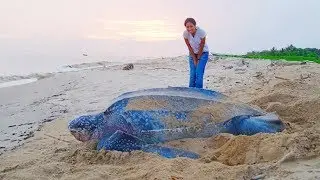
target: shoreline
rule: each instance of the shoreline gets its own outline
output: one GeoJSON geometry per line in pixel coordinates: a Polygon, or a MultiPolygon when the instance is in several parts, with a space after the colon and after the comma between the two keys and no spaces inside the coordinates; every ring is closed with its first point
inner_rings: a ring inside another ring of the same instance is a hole
{"type": "Polygon", "coordinates": [[[38,80],[39,79],[34,78],[31,78],[27,79],[23,79],[11,81],[0,83],[0,88],[4,88],[14,86],[22,85],[34,82],[38,80]]]}
{"type": "Polygon", "coordinates": [[[84,173],[96,169],[107,178],[147,179],[154,178],[166,179],[172,176],[188,179],[188,172],[192,172],[189,178],[202,177],[202,179],[223,178],[227,173],[230,179],[234,179],[239,175],[249,178],[261,175],[268,177],[316,177],[320,173],[313,169],[317,167],[317,159],[320,155],[320,144],[316,141],[320,136],[320,122],[316,121],[320,114],[315,111],[320,105],[320,84],[318,80],[320,76],[320,65],[311,63],[299,64],[288,62],[272,63],[272,61],[248,60],[241,58],[214,59],[207,64],[204,84],[205,88],[219,91],[236,100],[258,106],[269,111],[276,111],[287,124],[287,130],[282,133],[271,135],[258,135],[249,137],[222,135],[206,139],[198,139],[170,142],[170,145],[200,152],[202,159],[196,161],[180,158],[173,160],[164,159],[146,153],[136,152],[130,155],[125,153],[109,152],[104,154],[93,152],[74,139],[67,130],[66,125],[69,120],[82,114],[89,114],[103,111],[113,99],[124,92],[147,88],[174,86],[186,86],[188,82],[188,66],[185,56],[168,58],[159,58],[151,60],[144,60],[136,62],[133,69],[127,71],[122,69],[123,65],[116,65],[69,72],[57,73],[32,83],[0,89],[1,104],[0,119],[7,119],[0,125],[9,129],[1,128],[0,133],[7,132],[9,136],[1,137],[1,144],[16,144],[20,147],[5,152],[0,157],[0,178],[17,179],[29,178],[78,179],[99,178],[97,172],[88,174],[84,173]],[[303,167],[300,163],[300,172],[291,167],[291,162],[302,162],[310,166],[303,167]],[[149,172],[150,168],[156,170],[155,173],[149,172]]]}
{"type": "MultiPolygon", "coordinates": [[[[28,81],[32,79],[38,79],[38,80],[52,76],[59,73],[72,72],[87,70],[92,69],[105,68],[109,66],[125,65],[131,63],[144,63],[161,59],[174,59],[184,57],[188,55],[179,55],[181,56],[163,57],[141,58],[129,61],[120,61],[116,62],[110,61],[98,61],[79,63],[64,65],[59,66],[56,70],[51,72],[33,72],[25,74],[0,75],[0,88],[10,87],[12,85],[5,85],[8,84],[15,84],[15,81],[23,80],[28,81]]],[[[282,59],[275,60],[267,59],[259,59],[231,56],[220,54],[222,55],[211,53],[209,56],[209,61],[219,60],[224,59],[238,59],[251,60],[255,61],[256,60],[271,61],[275,64],[295,64],[316,63],[311,61],[294,61],[282,59]]],[[[21,84],[27,84],[22,82],[21,84]]],[[[18,86],[20,83],[17,82],[18,86]]]]}
{"type": "Polygon", "coordinates": [[[0,75],[0,88],[10,87],[16,85],[14,84],[21,85],[26,84],[28,83],[20,82],[15,82],[18,81],[25,81],[27,82],[32,79],[36,79],[38,80],[42,79],[47,78],[56,74],[68,72],[74,72],[93,69],[105,68],[113,66],[117,66],[122,65],[133,63],[144,63],[144,62],[156,60],[161,59],[173,59],[185,56],[187,55],[179,55],[181,56],[167,57],[158,57],[142,58],[133,57],[136,59],[132,60],[132,59],[128,61],[115,61],[117,62],[109,61],[98,61],[79,63],[72,64],[62,65],[56,68],[56,70],[51,72],[34,72],[23,74],[0,75]]]}

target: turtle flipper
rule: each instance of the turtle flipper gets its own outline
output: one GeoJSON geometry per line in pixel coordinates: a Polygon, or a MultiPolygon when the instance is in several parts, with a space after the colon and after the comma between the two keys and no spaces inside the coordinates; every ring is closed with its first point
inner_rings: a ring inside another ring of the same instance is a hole
{"type": "Polygon", "coordinates": [[[99,141],[97,146],[97,150],[105,149],[106,150],[114,150],[119,151],[128,152],[136,150],[141,150],[145,142],[134,136],[128,134],[120,130],[117,130],[116,132],[109,137],[107,136],[103,138],[99,141]]]}
{"type": "Polygon", "coordinates": [[[223,127],[225,132],[230,133],[236,135],[253,135],[259,133],[273,133],[280,132],[284,129],[284,125],[280,119],[279,120],[278,116],[272,113],[269,113],[263,116],[251,116],[247,115],[237,116],[223,123],[223,127]]]}
{"type": "Polygon", "coordinates": [[[97,146],[97,150],[105,149],[106,150],[114,150],[119,151],[128,152],[136,150],[141,150],[147,152],[159,154],[159,155],[167,158],[186,157],[195,159],[196,158],[200,158],[198,154],[192,152],[174,148],[158,146],[159,145],[151,145],[146,143],[140,139],[136,137],[119,130],[112,135],[113,136],[103,138],[99,141],[97,146]]]}

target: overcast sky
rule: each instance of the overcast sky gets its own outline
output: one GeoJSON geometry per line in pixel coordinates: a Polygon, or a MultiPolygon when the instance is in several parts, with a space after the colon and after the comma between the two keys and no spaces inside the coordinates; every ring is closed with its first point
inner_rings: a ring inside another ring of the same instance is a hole
{"type": "Polygon", "coordinates": [[[157,56],[178,55],[187,51],[182,38],[182,33],[184,29],[183,23],[186,17],[194,17],[198,23],[208,34],[208,44],[211,52],[232,53],[241,53],[253,50],[268,49],[273,46],[282,47],[291,44],[301,47],[313,47],[320,48],[320,0],[314,0],[190,0],[0,0],[0,51],[2,55],[0,60],[16,57],[18,52],[24,55],[35,53],[43,53],[70,54],[82,51],[90,51],[87,53],[106,55],[125,55],[157,56]]]}

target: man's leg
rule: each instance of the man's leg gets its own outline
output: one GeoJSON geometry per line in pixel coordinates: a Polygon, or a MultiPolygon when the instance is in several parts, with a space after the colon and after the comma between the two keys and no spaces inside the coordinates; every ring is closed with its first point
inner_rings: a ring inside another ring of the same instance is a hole
{"type": "Polygon", "coordinates": [[[189,61],[190,71],[189,86],[190,87],[195,87],[196,85],[196,66],[195,66],[193,58],[190,56],[189,57],[189,61]]]}
{"type": "Polygon", "coordinates": [[[203,78],[205,69],[208,59],[208,54],[210,53],[206,52],[203,52],[196,68],[196,80],[195,85],[196,83],[195,87],[199,88],[203,88],[203,78]]]}

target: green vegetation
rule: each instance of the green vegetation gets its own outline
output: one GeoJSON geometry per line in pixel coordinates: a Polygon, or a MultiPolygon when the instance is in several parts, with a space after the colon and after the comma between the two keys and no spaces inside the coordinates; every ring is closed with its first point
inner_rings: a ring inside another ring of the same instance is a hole
{"type": "Polygon", "coordinates": [[[318,63],[320,63],[320,49],[312,48],[298,48],[292,45],[289,46],[285,48],[280,48],[282,49],[278,50],[274,47],[270,50],[259,51],[261,52],[255,51],[249,52],[245,55],[230,55],[222,54],[224,55],[219,54],[215,54],[221,57],[238,57],[256,59],[262,59],[277,60],[298,61],[312,61],[318,63]]]}
{"type": "Polygon", "coordinates": [[[297,48],[292,45],[289,46],[278,50],[274,47],[270,50],[266,50],[259,52],[255,52],[255,51],[247,53],[247,54],[242,56],[242,57],[247,58],[264,59],[279,60],[281,59],[291,61],[313,61],[319,63],[320,63],[320,49],[312,48],[307,48],[301,49],[303,48],[297,48]]]}

